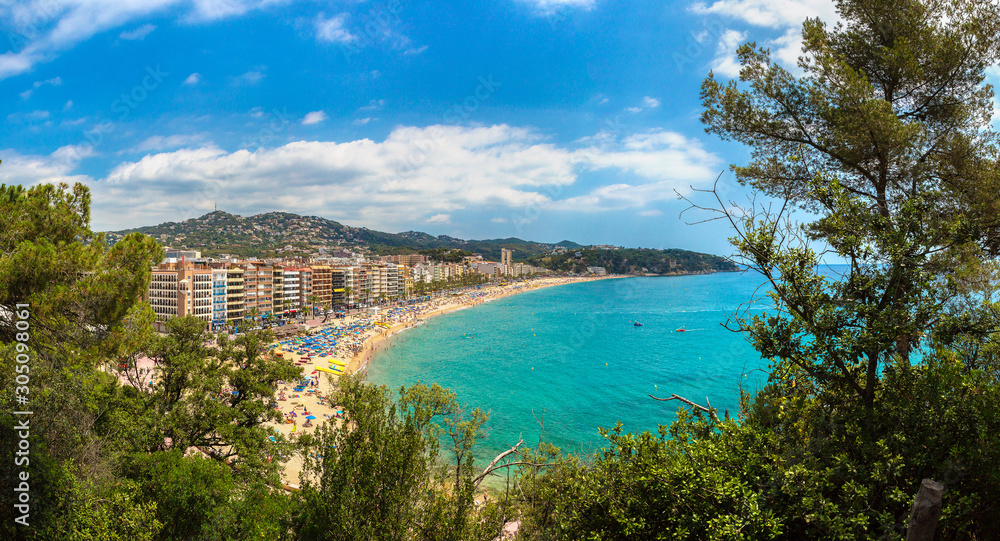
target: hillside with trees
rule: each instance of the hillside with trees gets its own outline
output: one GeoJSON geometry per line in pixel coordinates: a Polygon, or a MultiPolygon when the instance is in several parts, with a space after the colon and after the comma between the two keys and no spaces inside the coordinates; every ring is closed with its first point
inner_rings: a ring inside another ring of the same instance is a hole
{"type": "Polygon", "coordinates": [[[719,272],[731,272],[740,270],[738,266],[727,259],[714,255],[675,249],[666,250],[617,248],[612,249],[586,247],[559,254],[550,254],[535,256],[528,259],[529,263],[554,270],[579,273],[586,272],[587,267],[604,267],[608,273],[623,274],[641,274],[664,275],[691,274],[719,272]]]}
{"type": "Polygon", "coordinates": [[[116,242],[131,233],[140,233],[153,237],[163,246],[200,251],[208,257],[225,253],[245,257],[263,257],[315,255],[321,247],[328,250],[341,249],[377,255],[408,254],[424,250],[461,250],[478,253],[491,260],[499,260],[502,247],[514,250],[514,258],[518,261],[562,247],[576,248],[581,245],[568,241],[553,244],[541,243],[514,238],[482,240],[465,240],[445,235],[435,236],[420,232],[386,233],[362,227],[351,227],[326,218],[281,212],[271,212],[248,217],[239,216],[215,210],[198,218],[106,233],[110,242],[116,242]]]}

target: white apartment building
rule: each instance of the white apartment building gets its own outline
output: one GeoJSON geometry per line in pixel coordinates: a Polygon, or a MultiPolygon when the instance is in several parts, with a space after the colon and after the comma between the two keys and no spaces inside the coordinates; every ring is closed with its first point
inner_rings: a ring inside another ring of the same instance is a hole
{"type": "MultiPolygon", "coordinates": [[[[286,268],[282,270],[282,299],[284,302],[284,308],[283,312],[287,313],[297,309],[301,304],[301,274],[299,270],[295,269],[286,268]]],[[[276,312],[280,311],[276,309],[276,312]]]]}
{"type": "Polygon", "coordinates": [[[213,327],[218,327],[226,324],[227,314],[227,271],[223,269],[216,269],[211,272],[212,292],[212,302],[211,321],[213,327]]]}

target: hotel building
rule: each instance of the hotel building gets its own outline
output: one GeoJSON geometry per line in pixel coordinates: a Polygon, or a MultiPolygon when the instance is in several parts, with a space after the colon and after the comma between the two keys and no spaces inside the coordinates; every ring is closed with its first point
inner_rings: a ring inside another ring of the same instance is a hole
{"type": "MultiPolygon", "coordinates": [[[[179,262],[170,262],[162,264],[153,269],[151,281],[147,297],[158,321],[163,322],[171,318],[192,315],[207,322],[211,322],[213,306],[212,270],[205,265],[183,260],[179,262]]],[[[163,330],[162,326],[157,330],[163,330]]]]}
{"type": "MultiPolygon", "coordinates": [[[[272,317],[291,316],[303,311],[311,311],[314,305],[319,308],[335,308],[407,298],[412,290],[415,273],[404,264],[386,261],[365,262],[346,265],[310,265],[255,261],[208,262],[203,261],[168,260],[152,269],[152,279],[147,297],[155,313],[159,329],[163,330],[162,323],[171,318],[194,315],[213,328],[245,322],[252,313],[265,320],[272,317]]],[[[426,266],[432,276],[444,277],[461,274],[466,269],[459,265],[422,265],[426,266]]]]}

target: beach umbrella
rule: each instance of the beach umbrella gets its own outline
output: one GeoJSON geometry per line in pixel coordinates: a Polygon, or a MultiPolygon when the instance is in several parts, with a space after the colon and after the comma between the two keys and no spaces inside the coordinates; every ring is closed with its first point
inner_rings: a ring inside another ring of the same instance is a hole
{"type": "Polygon", "coordinates": [[[307,417],[306,415],[306,419],[312,420],[316,419],[316,417],[312,415],[308,415],[307,417]]]}

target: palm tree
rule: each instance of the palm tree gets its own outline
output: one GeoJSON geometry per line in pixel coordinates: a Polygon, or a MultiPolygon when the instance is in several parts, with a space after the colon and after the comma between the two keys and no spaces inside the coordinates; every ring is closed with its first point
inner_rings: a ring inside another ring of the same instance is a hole
{"type": "Polygon", "coordinates": [[[254,326],[259,315],[259,311],[257,307],[253,306],[248,309],[245,316],[249,317],[250,321],[249,328],[244,320],[243,327],[244,325],[244,333],[250,328],[254,326]]]}
{"type": "Polygon", "coordinates": [[[351,304],[350,299],[351,301],[352,289],[350,286],[344,286],[344,303],[349,310],[351,304]]]}
{"type": "Polygon", "coordinates": [[[320,299],[318,295],[312,294],[307,297],[307,301],[309,304],[311,309],[309,315],[315,315],[316,306],[319,302],[320,299]]]}
{"type": "Polygon", "coordinates": [[[323,304],[324,312],[325,310],[324,317],[322,323],[326,323],[330,313],[332,309],[332,301],[327,301],[327,302],[323,304]]]}

